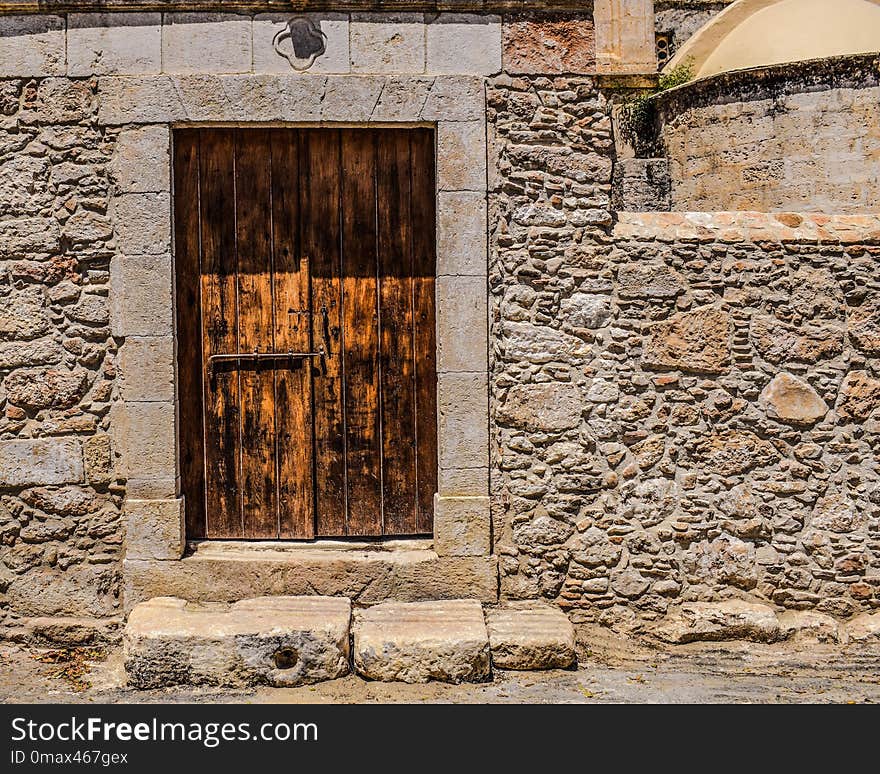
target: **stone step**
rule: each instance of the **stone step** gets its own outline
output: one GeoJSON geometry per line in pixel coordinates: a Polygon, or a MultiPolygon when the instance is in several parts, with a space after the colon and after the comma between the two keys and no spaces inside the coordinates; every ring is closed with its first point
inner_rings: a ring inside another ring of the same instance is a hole
{"type": "Polygon", "coordinates": [[[248,599],[233,603],[190,603],[175,597],[157,597],[133,607],[124,634],[125,664],[130,684],[139,688],[154,688],[177,684],[203,684],[232,687],[254,685],[293,686],[341,677],[349,672],[351,603],[346,597],[287,597],[279,596],[248,599]]]}
{"type": "Polygon", "coordinates": [[[500,608],[487,610],[488,633],[493,665],[499,669],[524,670],[567,668],[573,664],[576,658],[575,647],[575,633],[573,625],[561,610],[545,605],[530,605],[510,608],[500,608]]]}
{"type": "Polygon", "coordinates": [[[408,603],[386,602],[355,613],[353,632],[353,658],[356,671],[364,677],[375,680],[417,683],[435,680],[450,682],[478,682],[490,677],[490,655],[488,635],[480,602],[472,599],[408,603]]]}

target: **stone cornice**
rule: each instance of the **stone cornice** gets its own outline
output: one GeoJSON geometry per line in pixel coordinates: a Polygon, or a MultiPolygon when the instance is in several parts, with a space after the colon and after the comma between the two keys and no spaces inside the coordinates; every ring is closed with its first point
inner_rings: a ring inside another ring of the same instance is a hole
{"type": "Polygon", "coordinates": [[[60,14],[64,13],[153,11],[174,12],[238,12],[357,11],[472,12],[496,13],[507,12],[546,11],[592,12],[592,0],[0,0],[0,14],[60,14]]]}

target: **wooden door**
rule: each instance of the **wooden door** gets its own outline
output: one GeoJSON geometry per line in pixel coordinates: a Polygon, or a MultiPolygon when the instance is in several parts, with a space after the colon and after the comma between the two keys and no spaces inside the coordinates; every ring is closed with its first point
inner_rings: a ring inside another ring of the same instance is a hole
{"type": "Polygon", "coordinates": [[[188,538],[253,538],[260,539],[430,534],[437,472],[434,274],[435,252],[434,137],[430,129],[229,129],[175,130],[175,233],[182,489],[186,498],[188,538]]]}

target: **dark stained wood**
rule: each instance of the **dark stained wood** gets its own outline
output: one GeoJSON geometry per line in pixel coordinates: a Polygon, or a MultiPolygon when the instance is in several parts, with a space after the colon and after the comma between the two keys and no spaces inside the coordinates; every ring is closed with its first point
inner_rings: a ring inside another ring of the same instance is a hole
{"type": "Polygon", "coordinates": [[[412,234],[412,265],[414,348],[413,357],[416,400],[416,424],[415,433],[418,453],[416,473],[418,495],[415,533],[429,533],[433,531],[433,496],[437,489],[438,454],[437,447],[436,313],[435,298],[436,254],[436,212],[434,131],[417,128],[410,133],[413,188],[411,204],[412,234]]]}
{"type": "MultiPolygon", "coordinates": [[[[271,179],[269,134],[268,130],[248,130],[236,132],[235,180],[235,215],[238,264],[238,343],[240,352],[275,352],[275,330],[273,297],[271,211],[271,179]]],[[[278,538],[278,520],[276,496],[275,422],[275,362],[241,361],[239,369],[239,388],[241,435],[241,497],[243,536],[251,538],[278,538]]]]}
{"type": "Polygon", "coordinates": [[[183,489],[188,503],[188,537],[265,539],[430,534],[437,461],[434,280],[435,266],[434,132],[427,129],[207,129],[175,131],[175,189],[183,489]],[[258,361],[246,355],[208,367],[211,354],[266,352],[317,352],[321,357],[258,361]]]}
{"type": "Polygon", "coordinates": [[[344,343],[346,470],[348,515],[345,533],[350,536],[380,535],[382,523],[381,436],[379,405],[379,302],[377,289],[376,192],[376,132],[363,130],[343,132],[341,137],[342,191],[342,322],[344,343]]]}
{"type": "Polygon", "coordinates": [[[205,408],[206,532],[207,537],[241,536],[243,530],[241,516],[239,371],[234,363],[221,363],[208,371],[208,358],[213,354],[234,353],[238,351],[237,319],[238,313],[236,271],[237,267],[235,221],[234,130],[221,129],[201,132],[200,163],[202,254],[203,356],[205,408]]]}
{"type": "MultiPolygon", "coordinates": [[[[273,130],[271,137],[272,201],[274,276],[275,344],[277,351],[312,352],[310,305],[310,281],[308,260],[298,250],[299,220],[299,133],[295,130],[273,130]]],[[[312,410],[312,360],[304,358],[293,360],[276,370],[275,419],[280,538],[313,538],[315,533],[312,410]]]]}
{"type": "Polygon", "coordinates": [[[416,478],[415,395],[414,388],[412,302],[412,226],[410,214],[411,180],[409,137],[406,131],[389,131],[382,134],[379,142],[378,213],[379,269],[382,328],[381,362],[383,433],[383,464],[384,534],[402,535],[415,533],[416,478]]]}
{"type": "Polygon", "coordinates": [[[202,350],[199,248],[199,130],[188,129],[175,133],[174,144],[175,273],[177,290],[177,345],[179,362],[188,365],[178,370],[178,390],[180,415],[187,419],[180,425],[181,451],[180,465],[182,489],[185,493],[186,529],[189,538],[205,537],[204,452],[201,364],[202,350]]]}
{"type": "Polygon", "coordinates": [[[324,348],[325,355],[316,361],[313,376],[313,412],[315,455],[315,508],[317,516],[316,535],[338,536],[347,534],[346,459],[344,402],[344,377],[340,237],[340,152],[340,130],[309,130],[302,131],[301,182],[301,251],[309,260],[312,277],[312,306],[313,344],[324,348]]]}

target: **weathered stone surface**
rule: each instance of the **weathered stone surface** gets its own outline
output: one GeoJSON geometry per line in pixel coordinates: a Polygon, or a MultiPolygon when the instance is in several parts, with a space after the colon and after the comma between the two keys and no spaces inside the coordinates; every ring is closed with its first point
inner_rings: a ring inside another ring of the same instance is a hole
{"type": "Polygon", "coordinates": [[[127,338],[119,354],[121,393],[126,401],[163,402],[172,402],[175,396],[174,387],[174,341],[172,337],[138,337],[132,336],[127,338]]]}
{"type": "Polygon", "coordinates": [[[695,442],[694,447],[696,457],[707,472],[725,476],[741,474],[754,468],[764,466],[776,460],[780,455],[770,442],[762,439],[750,431],[725,430],[708,436],[695,442]]]}
{"type": "Polygon", "coordinates": [[[323,120],[334,121],[369,121],[382,92],[385,82],[385,78],[370,76],[343,78],[328,78],[326,87],[321,100],[321,116],[323,120]]]}
{"type": "Polygon", "coordinates": [[[93,111],[94,104],[93,83],[83,80],[71,80],[64,78],[47,78],[41,81],[37,89],[36,99],[32,106],[32,110],[21,116],[29,123],[37,122],[49,124],[59,124],[79,122],[89,117],[93,111]]]}
{"type": "Polygon", "coordinates": [[[485,277],[486,269],[486,249],[485,238],[487,227],[487,219],[485,194],[478,192],[443,192],[438,195],[437,251],[437,276],[452,275],[485,277]]]}
{"type": "Polygon", "coordinates": [[[52,199],[52,195],[49,189],[49,163],[47,159],[29,156],[14,155],[0,163],[0,212],[14,212],[20,215],[37,215],[48,207],[52,199]]]}
{"type": "MultiPolygon", "coordinates": [[[[303,15],[317,25],[326,38],[324,53],[317,57],[308,69],[309,73],[348,73],[351,68],[349,49],[349,21],[348,14],[336,13],[308,13],[303,15]]],[[[253,65],[255,73],[284,73],[289,74],[294,71],[290,60],[276,51],[274,41],[276,34],[284,31],[291,18],[289,14],[256,14],[253,23],[253,65]]],[[[304,66],[308,60],[296,60],[296,54],[290,41],[285,41],[281,49],[295,61],[298,67],[304,66]]]]}
{"type": "Polygon", "coordinates": [[[781,639],[802,642],[837,643],[840,639],[840,627],[837,621],[831,616],[813,611],[801,611],[789,610],[778,615],[781,639]]]}
{"type": "Polygon", "coordinates": [[[82,481],[84,477],[84,471],[81,444],[76,438],[48,438],[44,439],[0,440],[0,486],[9,487],[74,483],[82,481]]]}
{"type": "Polygon", "coordinates": [[[0,343],[0,368],[5,369],[18,368],[24,366],[58,363],[62,358],[63,351],[59,344],[49,337],[24,343],[16,341],[0,343]]]}
{"type": "MultiPolygon", "coordinates": [[[[484,79],[478,77],[464,76],[441,76],[425,79],[430,85],[430,91],[422,104],[420,118],[426,120],[461,121],[481,120],[484,116],[485,106],[484,79]]],[[[413,89],[413,78],[407,78],[402,81],[411,92],[413,89]]]]}
{"type": "Polygon", "coordinates": [[[65,70],[65,21],[61,16],[35,15],[17,16],[13,15],[0,18],[0,77],[17,77],[62,75],[65,70]]]}
{"type": "Polygon", "coordinates": [[[486,679],[490,673],[490,653],[488,637],[481,604],[475,600],[452,600],[443,602],[406,603],[386,602],[356,613],[353,629],[353,658],[356,672],[369,679],[415,683],[436,680],[451,682],[471,682],[486,679]]]}
{"type": "Polygon", "coordinates": [[[505,17],[503,29],[503,61],[505,71],[511,73],[535,73],[542,74],[551,72],[590,73],[595,70],[595,38],[592,16],[555,15],[542,13],[538,14],[519,14],[505,17]]]}
{"type": "Polygon", "coordinates": [[[611,585],[614,590],[625,598],[634,599],[641,597],[649,588],[650,582],[637,571],[629,569],[616,572],[611,574],[611,585]]]}
{"type": "Polygon", "coordinates": [[[161,13],[120,13],[110,14],[90,13],[86,14],[70,14],[68,18],[67,45],[68,73],[73,76],[153,74],[161,72],[161,13]]]}
{"type": "Polygon", "coordinates": [[[808,382],[784,371],[774,377],[760,395],[759,402],[769,417],[794,425],[810,425],[822,419],[828,413],[828,406],[808,382]]]}
{"type": "Polygon", "coordinates": [[[500,332],[506,356],[513,359],[530,361],[534,363],[543,363],[554,361],[583,360],[590,355],[590,347],[584,340],[549,327],[517,322],[505,322],[500,332]]]}
{"type": "Polygon", "coordinates": [[[437,367],[439,371],[462,372],[485,372],[488,366],[487,335],[487,303],[484,277],[439,277],[436,282],[437,314],[437,367]]]}
{"type": "MultiPolygon", "coordinates": [[[[618,274],[618,292],[621,297],[628,298],[646,297],[651,298],[674,298],[686,290],[686,285],[680,274],[672,268],[662,264],[627,264],[620,267],[618,274]]],[[[717,320],[705,320],[703,325],[714,326],[719,326],[717,320]]],[[[723,337],[724,333],[723,328],[718,328],[718,334],[723,337]]],[[[711,335],[710,330],[706,335],[711,335]]]]}
{"type": "Polygon", "coordinates": [[[487,626],[493,666],[500,669],[529,670],[539,669],[568,668],[575,662],[575,631],[570,621],[558,608],[531,603],[532,604],[506,608],[494,608],[486,611],[487,626]]]}
{"type": "Polygon", "coordinates": [[[182,120],[187,118],[175,80],[168,76],[145,76],[136,78],[101,77],[98,83],[98,99],[99,103],[98,118],[101,123],[112,125],[150,123],[163,123],[182,120]]]}
{"type": "Polygon", "coordinates": [[[689,312],[674,315],[666,321],[655,324],[649,328],[649,337],[643,350],[642,361],[646,367],[677,369],[693,373],[719,374],[727,370],[730,360],[730,346],[731,324],[729,314],[721,308],[706,307],[689,312]]]}
{"type": "Polygon", "coordinates": [[[502,65],[501,36],[501,17],[492,15],[461,14],[443,13],[430,21],[426,28],[426,68],[428,73],[449,73],[490,74],[500,72],[502,65]]]}
{"type": "Polygon", "coordinates": [[[485,191],[487,182],[486,177],[486,147],[485,126],[482,120],[476,121],[439,121],[437,136],[437,165],[438,185],[439,191],[485,191]]]}
{"type": "Polygon", "coordinates": [[[434,545],[438,556],[484,556],[490,553],[491,524],[489,499],[486,495],[476,496],[451,496],[435,495],[434,504],[434,545]]]}
{"type": "Polygon", "coordinates": [[[617,210],[643,212],[651,211],[666,212],[671,208],[671,180],[668,160],[664,158],[619,158],[614,165],[613,176],[613,196],[617,210]]]}
{"type": "Polygon", "coordinates": [[[177,684],[236,686],[260,685],[293,686],[338,678],[348,673],[350,604],[348,599],[329,597],[267,597],[243,600],[229,605],[193,605],[179,598],[161,597],[137,605],[130,614],[124,636],[125,665],[131,686],[144,689],[177,684]]]}
{"type": "Polygon", "coordinates": [[[162,29],[162,70],[167,73],[229,73],[250,72],[252,64],[252,32],[250,16],[227,14],[169,13],[164,15],[162,29]]]}
{"type": "Polygon", "coordinates": [[[439,447],[439,466],[446,468],[484,467],[488,462],[488,381],[485,373],[447,373],[438,375],[439,447]]]}
{"type": "Polygon", "coordinates": [[[560,312],[565,322],[573,328],[596,329],[604,327],[612,315],[611,298],[605,295],[592,293],[576,292],[568,298],[562,300],[560,304],[560,312]]]}
{"type": "Polygon", "coordinates": [[[168,252],[171,244],[171,212],[170,197],[168,193],[136,193],[119,196],[114,199],[113,219],[119,248],[124,253],[131,256],[138,255],[160,255],[168,252]]]}
{"type": "Polygon", "coordinates": [[[775,642],[781,637],[780,623],[772,607],[766,605],[736,600],[721,602],[696,602],[683,604],[679,609],[668,614],[665,620],[656,628],[655,633],[663,640],[675,643],[685,643],[698,641],[747,640],[759,642],[775,642]]]}
{"type": "Polygon", "coordinates": [[[73,405],[82,395],[87,383],[87,376],[84,370],[69,371],[60,369],[42,368],[20,369],[12,372],[2,381],[7,393],[8,400],[15,405],[31,410],[53,407],[67,408],[73,405]]]}
{"type": "Polygon", "coordinates": [[[723,535],[711,541],[706,540],[692,545],[683,557],[683,565],[692,583],[709,582],[749,590],[757,585],[758,575],[755,546],[750,543],[729,535],[723,535]]]}
{"type": "Polygon", "coordinates": [[[514,385],[508,392],[504,403],[498,408],[497,415],[499,420],[521,428],[535,431],[556,432],[573,428],[579,424],[583,408],[583,400],[578,386],[570,383],[542,383],[531,385],[514,385]]]}
{"type": "Polygon", "coordinates": [[[83,439],[83,459],[85,467],[86,480],[93,485],[107,485],[112,479],[113,466],[112,459],[112,446],[110,436],[102,431],[83,439]]]}
{"type": "Polygon", "coordinates": [[[848,322],[849,335],[856,347],[867,355],[880,356],[880,301],[876,300],[871,303],[867,303],[851,311],[848,322]]]}
{"type": "Polygon", "coordinates": [[[833,324],[817,324],[806,327],[799,328],[785,324],[772,317],[762,316],[754,316],[751,326],[751,337],[758,352],[769,362],[775,365],[795,361],[812,364],[839,355],[843,347],[843,329],[833,324]]]}
{"type": "Polygon", "coordinates": [[[872,642],[880,640],[880,613],[863,613],[850,620],[845,626],[846,633],[850,642],[857,643],[861,643],[872,642]]]}
{"type": "Polygon", "coordinates": [[[173,403],[144,402],[128,402],[115,408],[112,416],[114,436],[121,459],[120,469],[124,477],[145,479],[169,477],[174,478],[177,472],[175,446],[175,407],[173,403]]]}
{"type": "Polygon", "coordinates": [[[118,136],[110,168],[110,174],[119,191],[125,193],[138,193],[161,192],[170,190],[170,132],[166,126],[145,126],[123,131],[118,136]]]}
{"type": "Polygon", "coordinates": [[[844,491],[829,491],[826,495],[820,498],[815,504],[810,522],[811,527],[818,530],[825,530],[839,534],[852,532],[863,526],[865,519],[865,514],[860,512],[854,501],[844,491]]]}
{"type": "Polygon", "coordinates": [[[42,255],[48,254],[58,249],[61,230],[58,224],[54,219],[36,217],[5,220],[0,221],[0,259],[20,259],[33,254],[42,255]]]}
{"type": "Polygon", "coordinates": [[[392,14],[353,13],[351,17],[350,30],[350,52],[352,73],[421,73],[425,71],[425,28],[423,15],[414,13],[392,14]]]}
{"type": "Polygon", "coordinates": [[[866,371],[851,371],[846,375],[840,389],[836,412],[843,418],[861,422],[880,415],[880,380],[871,378],[866,371]]]}
{"type": "Polygon", "coordinates": [[[51,324],[46,306],[45,297],[41,288],[36,286],[29,286],[0,298],[0,340],[27,341],[41,336],[50,330],[51,324]]]}
{"type": "Polygon", "coordinates": [[[111,322],[114,334],[121,336],[169,336],[173,329],[173,287],[171,255],[155,256],[115,256],[111,263],[111,322]]]}
{"type": "Polygon", "coordinates": [[[792,278],[792,288],[789,304],[793,310],[806,319],[819,318],[842,319],[845,311],[845,302],[843,292],[839,283],[828,269],[822,268],[803,267],[796,272],[792,278]]]}

